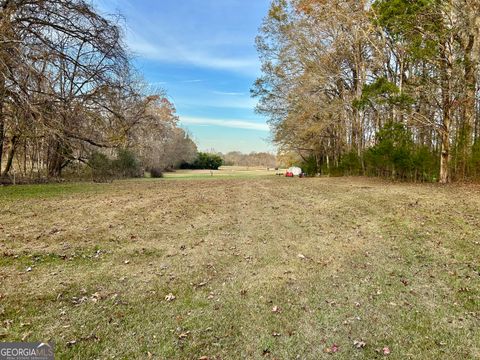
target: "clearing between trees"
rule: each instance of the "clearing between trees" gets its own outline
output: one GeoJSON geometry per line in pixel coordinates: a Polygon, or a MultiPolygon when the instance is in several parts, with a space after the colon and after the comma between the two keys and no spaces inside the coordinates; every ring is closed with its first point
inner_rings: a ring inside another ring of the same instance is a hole
{"type": "Polygon", "coordinates": [[[0,188],[0,280],[1,341],[55,340],[57,359],[123,358],[128,359],[317,359],[321,358],[462,359],[480,358],[480,336],[478,330],[480,318],[480,186],[451,186],[396,184],[361,178],[322,178],[288,179],[279,176],[249,176],[120,181],[109,184],[74,184],[0,188]]]}

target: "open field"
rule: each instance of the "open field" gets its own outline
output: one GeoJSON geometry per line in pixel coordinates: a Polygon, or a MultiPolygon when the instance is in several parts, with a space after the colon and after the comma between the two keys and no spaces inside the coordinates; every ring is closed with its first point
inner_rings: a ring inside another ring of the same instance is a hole
{"type": "Polygon", "coordinates": [[[252,177],[267,176],[274,175],[277,173],[284,173],[284,170],[279,170],[277,171],[272,168],[268,169],[264,167],[251,167],[229,166],[223,166],[218,170],[178,170],[174,172],[170,173],[165,173],[165,177],[171,179],[191,179],[227,177],[229,178],[233,177],[238,178],[242,177],[247,178],[252,177]]]}
{"type": "Polygon", "coordinates": [[[121,181],[110,184],[72,184],[0,188],[0,341],[55,340],[57,359],[283,359],[377,359],[479,359],[480,350],[480,186],[441,187],[433,185],[391,184],[360,178],[319,178],[293,179],[271,176],[189,178],[197,173],[185,171],[185,177],[121,181]],[[365,347],[356,348],[353,341],[364,342],[365,347]]]}

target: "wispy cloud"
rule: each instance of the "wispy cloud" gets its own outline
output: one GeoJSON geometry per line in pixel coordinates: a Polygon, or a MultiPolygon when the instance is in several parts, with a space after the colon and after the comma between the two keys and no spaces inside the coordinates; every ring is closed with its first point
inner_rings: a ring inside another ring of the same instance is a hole
{"type": "MultiPolygon", "coordinates": [[[[238,21],[237,25],[242,24],[240,18],[229,12],[221,21],[206,9],[210,8],[219,11],[230,9],[232,4],[218,4],[216,0],[206,4],[202,7],[190,6],[186,4],[174,5],[174,3],[159,6],[147,5],[137,0],[96,0],[97,5],[106,13],[121,11],[127,17],[126,30],[126,38],[128,46],[137,56],[148,59],[168,63],[189,65],[201,68],[224,70],[247,75],[258,75],[259,69],[259,63],[257,55],[253,50],[253,36],[232,30],[225,26],[224,22],[238,21]],[[171,17],[167,17],[169,13],[179,17],[184,16],[183,22],[171,17]],[[162,7],[163,14],[158,13],[162,7]]],[[[204,2],[199,0],[198,5],[204,2]]]]}
{"type": "MultiPolygon", "coordinates": [[[[201,94],[195,98],[193,97],[176,97],[176,104],[181,104],[184,106],[191,108],[197,108],[201,107],[202,108],[206,107],[213,108],[235,109],[254,110],[257,104],[256,100],[246,96],[221,96],[217,95],[206,96],[203,94],[201,94]]],[[[207,95],[210,93],[206,92],[207,95]]]]}
{"type": "Polygon", "coordinates": [[[270,130],[268,125],[264,123],[251,122],[243,120],[225,119],[226,120],[220,119],[201,118],[195,117],[181,117],[181,121],[183,124],[198,125],[209,125],[225,127],[232,128],[253,130],[264,131],[268,132],[270,130]]]}
{"type": "Polygon", "coordinates": [[[128,43],[131,50],[139,56],[153,60],[171,63],[181,63],[203,68],[207,68],[221,70],[225,70],[249,74],[257,74],[259,70],[258,59],[255,57],[232,57],[217,55],[212,53],[208,54],[198,50],[190,49],[179,44],[171,46],[164,44],[156,43],[152,43],[147,40],[142,38],[138,35],[131,34],[128,38],[128,43]]]}

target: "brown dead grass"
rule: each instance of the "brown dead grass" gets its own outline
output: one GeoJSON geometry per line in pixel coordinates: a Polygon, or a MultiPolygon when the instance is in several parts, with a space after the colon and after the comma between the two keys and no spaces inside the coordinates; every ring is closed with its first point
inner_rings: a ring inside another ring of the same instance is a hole
{"type": "Polygon", "coordinates": [[[478,186],[444,187],[431,185],[395,184],[365,179],[286,179],[273,177],[244,179],[127,181],[104,185],[92,192],[64,193],[58,196],[7,197],[1,200],[0,244],[2,253],[0,309],[3,325],[3,341],[55,340],[59,358],[127,358],[196,359],[204,355],[214,359],[256,358],[313,359],[335,357],[345,359],[383,357],[381,348],[389,346],[394,359],[457,358],[475,358],[480,356],[479,320],[480,194],[478,186]],[[360,350],[354,348],[353,340],[364,340],[368,346],[360,350]],[[324,351],[336,343],[341,350],[332,356],[324,351]],[[169,292],[177,297],[172,303],[164,300],[169,292]],[[278,306],[281,312],[271,313],[272,306],[278,306]]]}

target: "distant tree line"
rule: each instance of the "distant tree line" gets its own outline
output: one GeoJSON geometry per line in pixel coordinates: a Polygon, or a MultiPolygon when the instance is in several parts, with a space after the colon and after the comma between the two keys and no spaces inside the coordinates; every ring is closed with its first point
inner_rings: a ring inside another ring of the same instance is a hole
{"type": "Polygon", "coordinates": [[[196,146],[186,133],[177,126],[178,117],[163,91],[150,91],[132,66],[123,42],[119,19],[102,17],[87,0],[0,0],[0,175],[5,180],[14,174],[27,178],[47,178],[60,177],[66,170],[83,168],[97,162],[99,154],[113,160],[123,149],[132,153],[143,168],[166,168],[179,166],[183,161],[191,161],[196,155],[196,146]]]}
{"type": "Polygon", "coordinates": [[[274,0],[261,28],[257,41],[263,74],[255,83],[251,93],[259,99],[258,112],[267,115],[281,156],[287,158],[293,154],[313,173],[364,174],[400,179],[443,182],[480,178],[480,86],[479,75],[480,39],[480,0],[371,0],[274,0]]]}
{"type": "Polygon", "coordinates": [[[276,156],[270,153],[264,152],[253,152],[246,154],[236,151],[225,153],[220,155],[224,158],[224,165],[233,166],[258,167],[275,168],[277,163],[276,156]]]}

